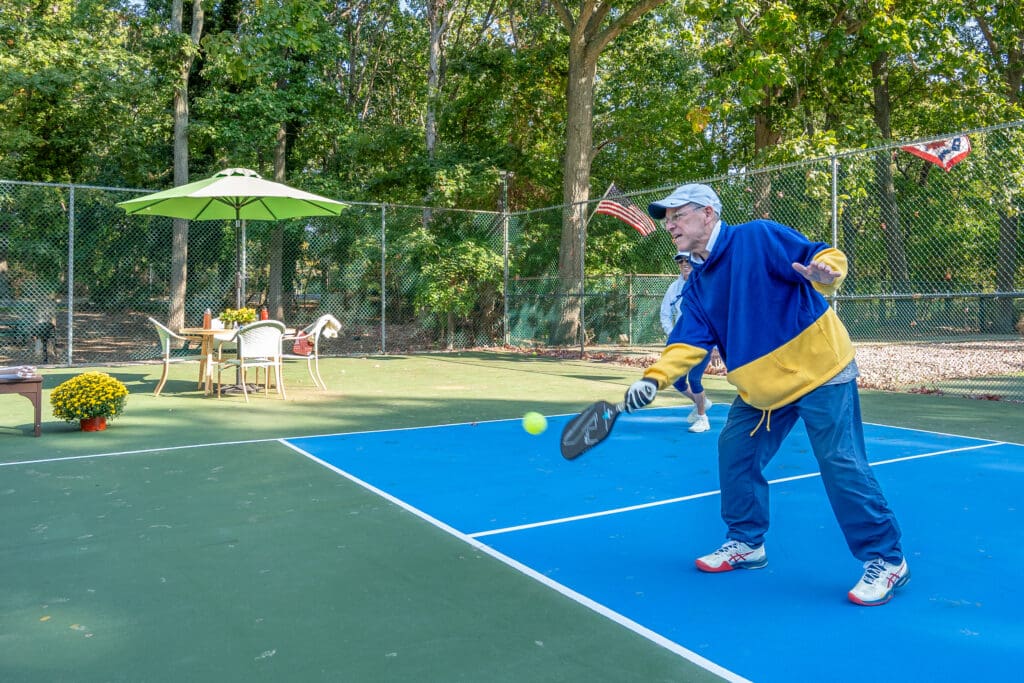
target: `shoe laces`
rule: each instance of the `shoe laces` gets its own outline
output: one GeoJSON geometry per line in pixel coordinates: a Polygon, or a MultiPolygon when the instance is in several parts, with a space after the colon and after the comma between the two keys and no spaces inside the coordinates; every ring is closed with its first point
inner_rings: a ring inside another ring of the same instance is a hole
{"type": "Polygon", "coordinates": [[[741,542],[734,540],[729,540],[718,549],[715,553],[716,554],[731,556],[740,551],[741,542]]]}
{"type": "Polygon", "coordinates": [[[881,558],[876,558],[864,564],[865,569],[863,578],[862,580],[866,583],[872,583],[880,577],[885,570],[886,562],[881,558]]]}

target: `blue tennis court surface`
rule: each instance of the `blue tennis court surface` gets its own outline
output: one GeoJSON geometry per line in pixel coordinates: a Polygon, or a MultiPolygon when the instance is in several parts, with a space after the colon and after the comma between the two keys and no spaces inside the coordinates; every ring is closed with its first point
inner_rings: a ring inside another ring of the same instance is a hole
{"type": "Polygon", "coordinates": [[[1024,446],[866,424],[868,452],[887,497],[901,524],[912,579],[887,606],[867,609],[849,604],[845,595],[862,573],[861,564],[850,555],[829,507],[805,433],[799,424],[766,472],[771,484],[772,528],[767,539],[768,568],[711,575],[696,571],[692,560],[721,544],[725,530],[719,516],[716,441],[729,406],[713,406],[712,430],[703,434],[686,433],[686,407],[647,410],[620,418],[612,438],[572,463],[559,456],[558,438],[568,416],[550,418],[548,431],[536,438],[525,433],[517,420],[294,439],[291,446],[460,534],[482,544],[600,606],[604,612],[705,666],[731,680],[778,681],[809,680],[851,681],[877,675],[887,680],[950,681],[989,676],[1004,678],[1019,668],[1024,637],[1019,567],[1024,566],[1020,491],[1024,490],[1024,446]]]}

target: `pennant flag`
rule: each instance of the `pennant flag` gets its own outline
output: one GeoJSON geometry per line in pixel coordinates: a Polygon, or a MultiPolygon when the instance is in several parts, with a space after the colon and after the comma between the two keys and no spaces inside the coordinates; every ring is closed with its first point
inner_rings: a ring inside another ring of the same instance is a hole
{"type": "Polygon", "coordinates": [[[595,210],[596,213],[612,216],[626,223],[638,231],[643,237],[657,231],[657,226],[649,216],[646,211],[639,207],[628,197],[612,183],[595,210]]]}
{"type": "Polygon", "coordinates": [[[967,135],[960,135],[949,139],[920,144],[902,146],[901,149],[937,165],[947,172],[956,164],[963,160],[971,151],[971,144],[967,135]]]}

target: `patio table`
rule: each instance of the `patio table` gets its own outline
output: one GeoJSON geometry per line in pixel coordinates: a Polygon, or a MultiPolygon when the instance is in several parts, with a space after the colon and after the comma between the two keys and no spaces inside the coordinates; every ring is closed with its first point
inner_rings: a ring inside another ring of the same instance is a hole
{"type": "Polygon", "coordinates": [[[212,389],[213,347],[217,339],[226,340],[231,339],[235,333],[235,329],[219,329],[199,327],[184,327],[177,332],[182,336],[201,343],[201,355],[199,377],[199,386],[204,388],[205,393],[210,394],[212,389]]]}

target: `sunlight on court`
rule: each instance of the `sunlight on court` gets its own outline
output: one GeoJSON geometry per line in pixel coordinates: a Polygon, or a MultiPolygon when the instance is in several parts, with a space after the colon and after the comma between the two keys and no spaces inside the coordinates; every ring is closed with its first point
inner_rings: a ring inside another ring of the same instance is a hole
{"type": "Polygon", "coordinates": [[[1024,545],[1009,541],[1021,524],[1017,493],[1024,484],[1024,446],[867,424],[868,455],[904,530],[904,545],[914,578],[888,606],[864,609],[849,604],[845,594],[860,575],[862,566],[848,552],[828,505],[805,434],[798,425],[765,473],[772,482],[772,526],[767,543],[769,564],[766,570],[709,575],[696,571],[692,559],[718,546],[725,532],[718,514],[716,443],[728,406],[713,407],[711,433],[687,434],[683,408],[648,410],[621,418],[613,437],[576,461],[566,462],[558,455],[558,436],[568,417],[551,417],[548,430],[538,437],[526,434],[517,420],[294,439],[290,446],[646,637],[729,680],[862,680],[864,672],[855,664],[867,658],[889,678],[937,681],[1006,673],[1015,666],[1024,631],[1015,613],[1021,592],[1009,569],[1024,562],[1024,545]]]}

